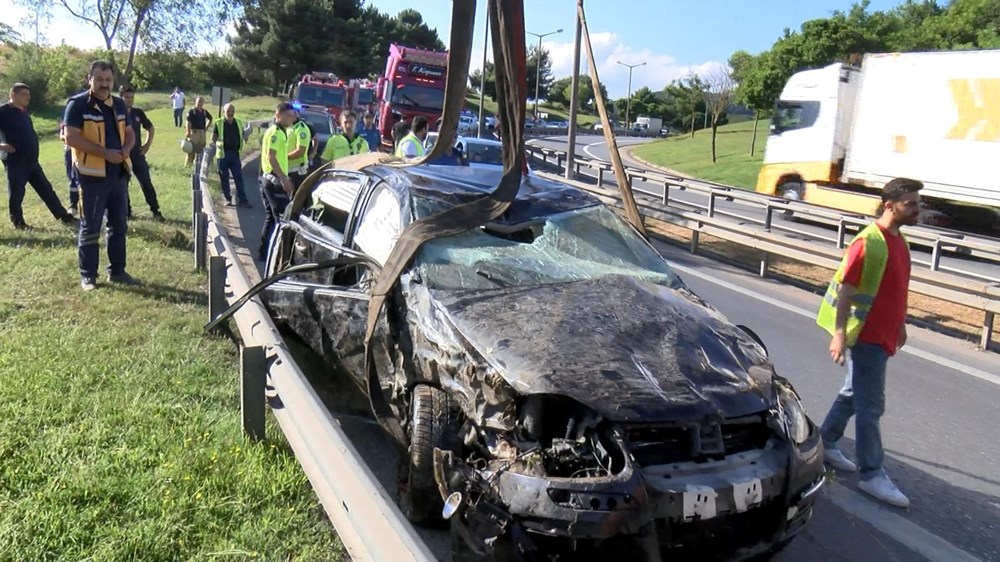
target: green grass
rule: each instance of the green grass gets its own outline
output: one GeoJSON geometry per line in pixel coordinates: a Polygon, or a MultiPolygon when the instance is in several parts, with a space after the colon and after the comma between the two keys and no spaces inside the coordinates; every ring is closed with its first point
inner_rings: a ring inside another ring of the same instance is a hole
{"type": "Polygon", "coordinates": [[[633,154],[655,164],[704,180],[717,182],[747,189],[754,189],[762,160],[768,133],[768,122],[762,119],[757,125],[756,156],[749,156],[754,122],[750,121],[719,127],[717,137],[717,162],[711,162],[711,130],[707,129],[696,132],[694,138],[685,134],[649,143],[633,149],[633,154]]]}
{"type": "MultiPolygon", "coordinates": [[[[278,427],[269,420],[269,440],[255,445],[244,439],[239,426],[238,359],[231,342],[202,333],[207,314],[205,274],[195,272],[189,237],[190,183],[178,145],[182,129],[173,127],[171,112],[155,96],[139,95],[137,105],[149,108],[158,133],[148,159],[167,223],[152,222],[137,185],[130,190],[137,217],[129,226],[128,270],[144,282],[139,288],[114,288],[104,284],[86,295],[80,290],[74,234],[56,223],[30,189],[25,204],[26,219],[37,228],[30,233],[15,232],[4,219],[0,226],[0,362],[0,401],[5,409],[0,421],[0,561],[22,561],[337,560],[346,556],[278,427]]],[[[61,146],[50,137],[42,145],[42,164],[64,203],[67,197],[61,146]]],[[[239,112],[267,111],[274,105],[271,97],[236,101],[239,112]]]]}
{"type": "MultiPolygon", "coordinates": [[[[568,121],[569,117],[568,109],[558,106],[543,104],[539,104],[539,113],[545,112],[549,114],[548,121],[559,120],[568,121]]],[[[577,118],[577,123],[581,126],[590,125],[599,120],[598,116],[587,115],[582,113],[578,113],[577,118]]],[[[487,96],[483,99],[483,106],[485,111],[496,116],[498,109],[498,104],[487,96]]],[[[466,108],[478,114],[479,108],[479,96],[466,96],[466,108]]],[[[529,103],[527,111],[528,115],[533,115],[534,107],[533,103],[529,103]]]]}

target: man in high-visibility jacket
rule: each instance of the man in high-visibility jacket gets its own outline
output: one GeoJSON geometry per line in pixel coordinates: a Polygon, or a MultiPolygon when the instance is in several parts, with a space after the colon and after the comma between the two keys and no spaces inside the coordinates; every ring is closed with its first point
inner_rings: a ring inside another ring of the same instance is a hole
{"type": "Polygon", "coordinates": [[[328,162],[351,155],[366,153],[370,151],[370,147],[366,139],[355,132],[356,118],[353,112],[349,111],[345,111],[341,114],[340,122],[343,133],[332,136],[328,141],[321,158],[324,162],[328,162]]]}
{"type": "Polygon", "coordinates": [[[275,113],[275,121],[265,133],[262,140],[260,189],[265,212],[265,220],[262,231],[258,255],[259,261],[265,261],[268,244],[275,225],[282,216],[294,190],[294,186],[289,174],[288,148],[290,132],[296,118],[294,108],[290,103],[282,102],[277,105],[275,113]]]}
{"type": "Polygon", "coordinates": [[[820,429],[825,448],[824,459],[827,464],[846,472],[860,471],[859,489],[888,504],[907,508],[909,501],[888,477],[883,468],[884,454],[878,422],[884,412],[887,359],[906,343],[907,335],[905,326],[910,268],[910,256],[907,242],[900,232],[899,227],[918,223],[921,182],[898,177],[883,187],[876,221],[861,231],[852,242],[821,303],[817,323],[832,335],[829,354],[837,364],[847,364],[847,378],[820,429]],[[857,464],[846,458],[837,448],[851,416],[855,416],[857,464]]]}
{"type": "Polygon", "coordinates": [[[424,156],[425,152],[424,143],[428,130],[428,120],[422,116],[417,116],[412,120],[410,133],[399,140],[396,151],[396,156],[403,158],[415,158],[424,156]]]}
{"type": "Polygon", "coordinates": [[[235,117],[235,107],[231,102],[224,106],[224,119],[215,121],[213,125],[212,141],[215,145],[218,170],[223,194],[228,206],[233,206],[233,201],[229,181],[231,174],[235,185],[238,205],[245,208],[251,208],[245,190],[241,160],[241,152],[243,147],[245,134],[242,120],[235,117]]]}
{"type": "Polygon", "coordinates": [[[315,135],[311,127],[306,121],[300,118],[296,114],[296,118],[288,132],[288,155],[289,175],[292,180],[294,189],[297,189],[309,174],[309,164],[310,156],[314,154],[313,147],[315,135]]]}

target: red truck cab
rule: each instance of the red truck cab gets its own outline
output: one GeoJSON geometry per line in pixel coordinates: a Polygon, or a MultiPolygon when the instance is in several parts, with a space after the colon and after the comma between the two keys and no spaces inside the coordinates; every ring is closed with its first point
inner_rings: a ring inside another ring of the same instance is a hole
{"type": "Polygon", "coordinates": [[[347,87],[334,73],[314,71],[303,75],[296,85],[294,93],[294,103],[299,107],[324,108],[333,116],[335,121],[339,119],[340,114],[347,105],[347,87]]]}
{"type": "Polygon", "coordinates": [[[448,53],[419,49],[391,44],[385,74],[379,78],[376,93],[377,116],[382,139],[383,148],[391,148],[393,144],[391,133],[393,127],[400,118],[408,122],[418,115],[426,117],[432,125],[441,115],[443,110],[448,53]]]}

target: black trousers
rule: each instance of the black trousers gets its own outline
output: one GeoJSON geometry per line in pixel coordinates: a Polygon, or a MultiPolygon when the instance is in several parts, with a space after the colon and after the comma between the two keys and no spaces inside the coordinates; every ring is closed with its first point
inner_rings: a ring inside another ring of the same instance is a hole
{"type": "MultiPolygon", "coordinates": [[[[148,163],[144,155],[131,155],[132,170],[133,175],[139,184],[147,204],[154,215],[159,213],[159,206],[156,192],[152,183],[148,163]]],[[[129,194],[128,209],[128,217],[132,218],[132,208],[129,194]]]]}
{"type": "Polygon", "coordinates": [[[175,108],[173,111],[175,127],[179,127],[183,126],[183,116],[184,108],[175,108]]]}
{"type": "Polygon", "coordinates": [[[258,257],[261,261],[265,261],[268,245],[276,225],[282,218],[286,208],[290,201],[290,195],[284,191],[280,183],[275,183],[263,175],[259,180],[262,200],[265,211],[265,220],[261,235],[258,257]]]}
{"type": "Polygon", "coordinates": [[[24,224],[23,211],[23,202],[26,191],[26,185],[30,184],[39,197],[54,217],[58,219],[65,217],[68,213],[51,185],[38,161],[31,163],[25,163],[5,164],[8,187],[8,195],[9,213],[12,223],[16,225],[24,224]]]}

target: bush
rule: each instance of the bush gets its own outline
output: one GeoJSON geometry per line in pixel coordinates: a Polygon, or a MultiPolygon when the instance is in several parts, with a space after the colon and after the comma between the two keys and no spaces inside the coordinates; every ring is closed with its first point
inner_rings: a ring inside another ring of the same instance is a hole
{"type": "Polygon", "coordinates": [[[15,82],[22,82],[28,85],[32,91],[33,105],[64,103],[69,96],[81,90],[87,71],[89,58],[86,52],[67,46],[45,48],[32,44],[26,43],[18,46],[8,54],[3,77],[6,87],[15,82]]]}

